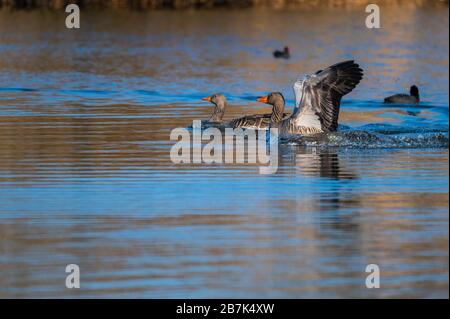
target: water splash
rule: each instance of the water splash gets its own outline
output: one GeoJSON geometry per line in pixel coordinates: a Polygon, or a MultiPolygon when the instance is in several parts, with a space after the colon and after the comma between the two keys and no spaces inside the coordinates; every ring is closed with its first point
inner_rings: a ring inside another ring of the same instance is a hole
{"type": "Polygon", "coordinates": [[[291,137],[282,141],[284,143],[308,146],[325,147],[365,148],[448,148],[449,142],[448,132],[405,133],[397,134],[386,134],[357,130],[352,131],[345,131],[329,133],[308,137],[291,137]]]}

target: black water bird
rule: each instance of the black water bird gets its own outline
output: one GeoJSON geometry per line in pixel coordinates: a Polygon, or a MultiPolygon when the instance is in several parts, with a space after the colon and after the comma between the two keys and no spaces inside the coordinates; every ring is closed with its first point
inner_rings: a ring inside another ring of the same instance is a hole
{"type": "Polygon", "coordinates": [[[286,45],[282,51],[278,50],[277,50],[273,52],[273,56],[276,58],[280,58],[289,59],[290,57],[290,52],[288,47],[286,45]]]}
{"type": "Polygon", "coordinates": [[[384,101],[385,103],[406,104],[416,104],[420,102],[419,91],[418,87],[416,85],[412,85],[410,88],[410,94],[396,94],[385,98],[384,101]]]}

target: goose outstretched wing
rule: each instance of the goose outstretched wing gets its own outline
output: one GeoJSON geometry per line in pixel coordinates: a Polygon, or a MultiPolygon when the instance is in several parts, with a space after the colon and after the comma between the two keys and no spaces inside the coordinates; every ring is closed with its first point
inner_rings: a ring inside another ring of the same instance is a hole
{"type": "Polygon", "coordinates": [[[363,77],[363,70],[352,60],[335,64],[323,70],[320,70],[313,74],[305,76],[303,79],[296,81],[293,88],[296,99],[296,106],[294,110],[294,115],[298,116],[301,123],[305,126],[315,126],[320,125],[323,131],[336,131],[338,124],[338,118],[341,98],[353,90],[363,77]]]}

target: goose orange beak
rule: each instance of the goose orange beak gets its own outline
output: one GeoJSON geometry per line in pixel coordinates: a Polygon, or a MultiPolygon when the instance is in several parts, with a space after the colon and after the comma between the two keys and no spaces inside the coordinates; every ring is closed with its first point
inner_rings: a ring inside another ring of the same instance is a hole
{"type": "Polygon", "coordinates": [[[264,96],[262,97],[258,97],[257,100],[259,102],[266,103],[267,105],[269,98],[268,96],[264,96]]]}
{"type": "Polygon", "coordinates": [[[209,97],[206,97],[202,98],[202,100],[211,102],[212,99],[210,95],[209,97]]]}

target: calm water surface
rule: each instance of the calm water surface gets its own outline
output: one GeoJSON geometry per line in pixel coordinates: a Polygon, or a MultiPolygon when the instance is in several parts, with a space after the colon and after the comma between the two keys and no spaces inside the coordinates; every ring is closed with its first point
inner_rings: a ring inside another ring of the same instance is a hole
{"type": "Polygon", "coordinates": [[[421,10],[394,8],[384,11],[381,30],[369,30],[364,27],[364,12],[295,12],[261,10],[145,13],[83,12],[81,30],[64,29],[65,15],[43,11],[19,12],[0,11],[0,297],[148,297],[152,298],[237,297],[403,297],[448,297],[449,244],[448,159],[448,40],[448,10],[421,10]],[[213,108],[199,99],[217,91],[225,93],[231,102],[225,118],[270,110],[255,101],[256,97],[271,91],[283,91],[291,108],[293,104],[292,84],[299,75],[354,57],[366,71],[364,81],[342,101],[340,120],[348,130],[322,143],[298,142],[280,145],[279,171],[272,175],[259,175],[258,164],[173,165],[169,158],[171,129],[190,125],[193,119],[206,119],[213,108]],[[385,95],[406,91],[411,84],[419,85],[423,102],[418,106],[388,106],[380,103],[385,95]],[[81,268],[81,290],[65,289],[65,267],[72,262],[81,268]],[[365,289],[365,267],[372,262],[381,268],[381,289],[365,289]],[[294,56],[285,62],[272,59],[271,51],[288,43],[294,56]]]}

